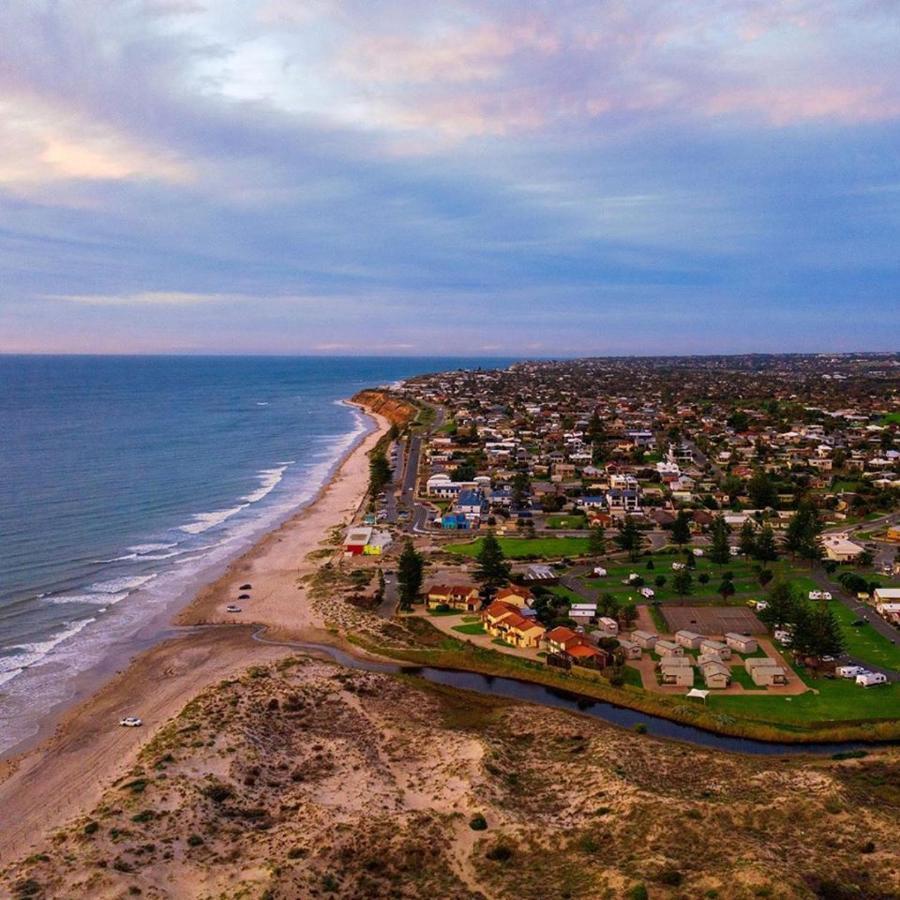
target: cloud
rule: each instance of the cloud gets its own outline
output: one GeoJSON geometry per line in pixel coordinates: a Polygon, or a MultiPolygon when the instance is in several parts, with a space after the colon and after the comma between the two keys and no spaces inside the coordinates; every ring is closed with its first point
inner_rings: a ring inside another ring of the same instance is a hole
{"type": "Polygon", "coordinates": [[[217,294],[204,294],[180,292],[141,292],[137,293],[113,295],[93,294],[69,295],[46,295],[45,299],[87,306],[122,307],[188,307],[203,304],[231,302],[238,298],[231,295],[217,294]]]}

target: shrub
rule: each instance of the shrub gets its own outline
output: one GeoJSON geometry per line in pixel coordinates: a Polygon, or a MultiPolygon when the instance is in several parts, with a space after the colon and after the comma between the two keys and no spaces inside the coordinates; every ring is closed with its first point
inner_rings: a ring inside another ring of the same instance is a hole
{"type": "Polygon", "coordinates": [[[288,859],[298,859],[304,857],[306,854],[306,849],[299,847],[292,847],[287,854],[288,859]]]}
{"type": "Polygon", "coordinates": [[[647,728],[646,724],[642,723],[638,723],[633,726],[633,732],[640,734],[647,734],[647,728]]]}
{"type": "Polygon", "coordinates": [[[86,823],[83,829],[83,833],[86,835],[93,835],[99,830],[100,826],[97,822],[92,820],[86,823]]]}
{"type": "Polygon", "coordinates": [[[709,582],[710,578],[708,573],[703,572],[699,574],[698,578],[698,582],[702,584],[706,584],[709,582]]]}
{"type": "Polygon", "coordinates": [[[138,823],[143,823],[151,821],[155,816],[154,810],[146,809],[132,816],[131,821],[138,823]]]}
{"type": "Polygon", "coordinates": [[[683,877],[681,872],[675,869],[669,868],[661,871],[656,879],[663,884],[676,887],[682,883],[683,877]]]}
{"type": "Polygon", "coordinates": [[[223,802],[231,797],[233,792],[227,785],[217,782],[207,785],[203,790],[203,795],[217,803],[223,802]]]}
{"type": "Polygon", "coordinates": [[[473,816],[469,822],[469,826],[472,830],[479,831],[486,830],[488,826],[487,821],[483,814],[480,813],[473,816]]]}
{"type": "Polygon", "coordinates": [[[499,843],[486,852],[486,858],[492,861],[501,862],[505,862],[512,858],[513,854],[512,848],[505,844],[499,843]]]}
{"type": "Polygon", "coordinates": [[[648,892],[644,884],[640,883],[633,886],[627,893],[628,900],[648,900],[648,892]]]}
{"type": "Polygon", "coordinates": [[[192,847],[200,846],[204,844],[204,839],[199,835],[195,833],[189,835],[187,839],[187,844],[192,847]]]}
{"type": "Polygon", "coordinates": [[[870,854],[875,852],[876,847],[873,841],[868,841],[861,847],[860,852],[864,854],[870,854]]]}

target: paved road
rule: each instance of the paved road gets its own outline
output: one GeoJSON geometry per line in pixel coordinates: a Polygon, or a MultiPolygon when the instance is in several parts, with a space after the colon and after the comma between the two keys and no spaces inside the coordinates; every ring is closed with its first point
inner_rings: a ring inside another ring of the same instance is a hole
{"type": "MultiPolygon", "coordinates": [[[[821,566],[816,566],[812,572],[812,578],[821,590],[829,591],[834,599],[838,600],[859,618],[868,620],[868,624],[860,627],[871,628],[895,644],[900,640],[900,632],[892,625],[879,616],[875,610],[861,602],[855,597],[844,591],[838,583],[831,580],[827,573],[821,566]]],[[[861,665],[870,670],[884,673],[892,681],[900,681],[900,672],[856,659],[845,654],[841,658],[842,662],[861,665]]]]}
{"type": "Polygon", "coordinates": [[[377,610],[379,616],[386,619],[392,618],[396,613],[399,603],[399,587],[396,576],[393,572],[386,572],[384,576],[385,586],[383,599],[377,610]]]}
{"type": "Polygon", "coordinates": [[[694,442],[683,438],[683,444],[692,450],[694,457],[694,461],[701,469],[708,466],[714,477],[718,479],[722,477],[722,469],[717,465],[709,460],[707,456],[701,452],[694,442]]]}

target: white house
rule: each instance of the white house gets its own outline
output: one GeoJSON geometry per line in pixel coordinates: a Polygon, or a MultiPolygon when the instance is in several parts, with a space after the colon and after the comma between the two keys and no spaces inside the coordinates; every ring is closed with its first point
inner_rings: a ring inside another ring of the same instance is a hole
{"type": "Polygon", "coordinates": [[[702,635],[696,633],[688,630],[680,630],[674,634],[675,642],[682,647],[689,649],[698,649],[704,639],[702,635]]]}
{"type": "Polygon", "coordinates": [[[736,633],[727,633],[725,636],[725,643],[730,649],[739,653],[745,654],[756,653],[758,646],[757,641],[752,637],[736,633]]]}
{"type": "Polygon", "coordinates": [[[657,654],[662,657],[679,656],[684,657],[684,647],[676,643],[666,640],[657,640],[654,649],[657,654]]]}
{"type": "Polygon", "coordinates": [[[649,650],[653,650],[659,639],[657,634],[641,630],[633,631],[631,639],[643,649],[649,650]]]}

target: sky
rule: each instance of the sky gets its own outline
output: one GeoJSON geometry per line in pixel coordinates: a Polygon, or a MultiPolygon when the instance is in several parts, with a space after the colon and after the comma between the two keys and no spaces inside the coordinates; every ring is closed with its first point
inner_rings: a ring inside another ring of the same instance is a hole
{"type": "Polygon", "coordinates": [[[0,352],[225,353],[541,356],[900,349],[900,0],[446,0],[3,0],[0,9],[0,352]]]}

